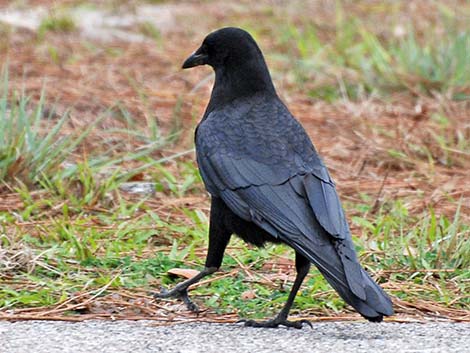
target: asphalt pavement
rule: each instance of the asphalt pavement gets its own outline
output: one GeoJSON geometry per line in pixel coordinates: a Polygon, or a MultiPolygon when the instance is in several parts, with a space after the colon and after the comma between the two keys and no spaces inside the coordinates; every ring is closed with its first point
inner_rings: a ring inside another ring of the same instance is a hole
{"type": "Polygon", "coordinates": [[[238,324],[215,324],[199,323],[181,324],[170,326],[156,326],[154,322],[148,321],[133,322],[129,321],[89,321],[77,323],[41,321],[8,322],[2,321],[0,325],[0,353],[53,353],[58,352],[89,353],[104,352],[108,353],[143,352],[191,353],[195,352],[213,353],[232,353],[245,352],[268,353],[294,352],[298,353],[317,352],[353,353],[358,352],[378,352],[382,353],[419,352],[433,353],[470,352],[470,324],[437,322],[431,323],[395,323],[341,322],[313,323],[313,329],[307,326],[301,330],[281,328],[277,329],[248,328],[238,324]]]}

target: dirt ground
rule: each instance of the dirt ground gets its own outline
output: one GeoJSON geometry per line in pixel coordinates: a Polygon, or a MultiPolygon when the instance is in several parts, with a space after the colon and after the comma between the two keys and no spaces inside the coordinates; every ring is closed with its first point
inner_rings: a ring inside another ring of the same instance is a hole
{"type": "MultiPolygon", "coordinates": [[[[196,48],[207,32],[224,24],[239,21],[247,13],[260,13],[266,5],[262,1],[253,9],[227,2],[207,3],[192,2],[162,4],[164,18],[157,21],[162,37],[157,43],[151,39],[98,41],[88,37],[78,30],[74,33],[48,33],[45,39],[38,41],[36,32],[19,26],[10,34],[0,53],[0,60],[9,65],[11,86],[24,90],[37,99],[43,86],[47,85],[47,95],[59,113],[71,108],[74,129],[87,126],[103,111],[117,102],[127,108],[138,121],[155,117],[164,130],[170,130],[176,104],[181,101],[181,121],[184,131],[175,149],[184,149],[191,145],[193,128],[207,101],[212,84],[212,74],[209,68],[185,71],[179,70],[184,58],[196,48]],[[51,48],[57,48],[57,55],[51,55],[51,48]],[[196,20],[204,15],[204,21],[196,20]]],[[[467,185],[469,156],[455,151],[448,151],[456,161],[452,166],[437,164],[430,168],[425,157],[411,151],[410,143],[426,146],[437,154],[443,153],[433,146],[430,137],[438,127],[431,118],[433,114],[443,112],[452,118],[453,127],[449,134],[457,130],[464,135],[470,134],[468,125],[469,101],[454,102],[442,97],[426,97],[397,93],[384,102],[372,99],[355,102],[339,101],[331,104],[309,98],[284,76],[277,74],[282,68],[273,65],[275,73],[275,83],[280,94],[297,118],[302,122],[331,170],[343,198],[355,202],[361,192],[376,193],[379,200],[406,198],[410,211],[418,213],[431,205],[439,213],[454,214],[456,204],[448,198],[461,199],[462,217],[470,215],[470,191],[467,185]],[[389,155],[388,151],[393,148],[402,149],[411,158],[401,161],[389,155]],[[377,132],[388,131],[388,137],[377,132]]],[[[279,48],[273,48],[267,33],[262,38],[261,45],[264,52],[269,53],[279,48]]],[[[52,1],[29,2],[32,7],[36,5],[51,6],[52,1]]],[[[87,148],[97,147],[96,142],[89,140],[87,148]]],[[[105,134],[109,126],[103,126],[99,134],[105,134]]]]}
{"type": "MultiPolygon", "coordinates": [[[[209,68],[185,71],[180,69],[182,62],[199,44],[207,32],[225,25],[243,25],[249,22],[269,20],[273,12],[276,18],[285,10],[295,23],[297,10],[285,6],[284,2],[259,1],[254,4],[250,2],[209,1],[167,2],[162,3],[109,1],[105,8],[107,23],[93,22],[93,14],[102,10],[103,1],[86,1],[98,5],[79,8],[78,28],[71,32],[49,31],[40,39],[38,35],[38,16],[44,11],[63,6],[75,6],[76,1],[55,1],[39,0],[22,2],[0,1],[0,18],[7,16],[10,26],[0,26],[0,62],[8,66],[10,87],[23,90],[35,100],[39,99],[42,88],[46,86],[48,101],[58,114],[71,109],[70,129],[83,129],[111,106],[122,105],[144,129],[149,119],[157,119],[164,135],[177,126],[183,130],[176,144],[155,153],[155,158],[191,148],[194,128],[208,101],[214,76],[209,68]],[[141,23],[152,21],[159,34],[152,37],[143,29],[141,23]]],[[[272,37],[269,26],[259,26],[259,43],[267,58],[279,94],[306,129],[329,167],[343,201],[360,204],[364,193],[373,198],[375,212],[385,203],[401,199],[411,215],[421,215],[431,207],[437,215],[445,215],[452,219],[459,207],[462,222],[470,223],[470,152],[440,148],[433,136],[442,129],[433,117],[444,113],[451,122],[443,133],[450,140],[463,136],[470,140],[470,101],[453,101],[443,94],[422,95],[416,92],[397,92],[384,99],[369,97],[359,100],[341,99],[330,103],[319,99],[309,98],[288,74],[286,64],[275,59],[275,54],[284,50],[272,37]],[[424,146],[432,155],[433,163],[413,146],[424,146]],[[391,154],[391,150],[400,152],[404,158],[391,154]]],[[[101,149],[100,142],[112,127],[126,127],[125,120],[108,120],[99,124],[99,129],[86,140],[78,155],[101,149]]],[[[328,36],[328,23],[334,15],[334,2],[312,1],[309,8],[316,11],[316,21],[327,27],[324,35],[328,36]]],[[[433,21],[432,13],[419,12],[426,3],[418,0],[408,15],[418,17],[421,13],[429,21],[433,21]]],[[[19,201],[13,197],[1,201],[0,209],[6,210],[19,201]]],[[[207,197],[195,198],[195,207],[207,207],[207,197]]],[[[364,10],[359,6],[351,5],[351,10],[360,15],[364,10]]],[[[360,212],[351,209],[350,218],[360,212]]],[[[360,230],[353,225],[353,232],[360,230]]]]}

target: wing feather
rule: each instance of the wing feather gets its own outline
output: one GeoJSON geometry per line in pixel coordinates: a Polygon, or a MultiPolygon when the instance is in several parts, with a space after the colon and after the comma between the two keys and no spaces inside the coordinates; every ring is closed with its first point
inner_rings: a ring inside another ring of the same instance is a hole
{"type": "Polygon", "coordinates": [[[311,260],[346,301],[367,316],[373,317],[375,307],[385,314],[393,312],[389,303],[389,299],[362,269],[357,259],[349,228],[334,185],[325,166],[317,154],[306,133],[282,104],[276,101],[264,109],[249,110],[246,105],[241,109],[228,108],[226,112],[222,111],[209,114],[198,127],[196,138],[198,164],[207,189],[213,196],[221,197],[230,209],[241,218],[254,223],[275,237],[280,239],[311,260]],[[259,121],[259,115],[269,115],[269,109],[273,110],[273,122],[266,119],[259,121]],[[369,305],[369,295],[374,305],[369,305]],[[260,114],[250,115],[253,110],[260,114]]]}

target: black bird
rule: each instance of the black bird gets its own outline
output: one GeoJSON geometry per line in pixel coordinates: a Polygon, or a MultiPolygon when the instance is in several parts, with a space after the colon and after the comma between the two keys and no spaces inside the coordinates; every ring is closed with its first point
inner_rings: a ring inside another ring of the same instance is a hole
{"type": "Polygon", "coordinates": [[[199,274],[172,289],[155,295],[158,298],[177,297],[182,299],[190,310],[197,311],[197,307],[188,297],[187,288],[202,278],[217,271],[221,265],[224,252],[232,234],[236,234],[248,243],[261,246],[266,242],[283,243],[295,249],[297,275],[285,306],[274,319],[262,322],[244,321],[246,326],[265,327],[286,326],[300,328],[303,322],[288,321],[288,314],[298,290],[313,263],[342,298],[368,320],[378,322],[393,313],[391,300],[363,269],[358,261],[348,225],[332,179],[305,131],[277,95],[262,53],[255,41],[246,31],[238,28],[222,28],[208,35],[200,47],[183,64],[184,69],[207,64],[215,70],[215,82],[209,103],[196,131],[195,140],[199,170],[211,198],[209,245],[205,267],[199,274]]]}

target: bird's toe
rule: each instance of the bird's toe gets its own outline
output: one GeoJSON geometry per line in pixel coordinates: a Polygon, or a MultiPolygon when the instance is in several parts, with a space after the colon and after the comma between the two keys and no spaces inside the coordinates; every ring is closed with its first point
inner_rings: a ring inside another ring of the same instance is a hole
{"type": "Polygon", "coordinates": [[[307,320],[292,321],[286,320],[273,319],[273,320],[262,321],[248,320],[239,320],[238,322],[244,323],[244,326],[249,327],[254,327],[273,328],[277,328],[280,326],[290,327],[298,329],[301,329],[305,323],[311,327],[313,327],[311,323],[307,320]]]}
{"type": "Polygon", "coordinates": [[[172,298],[176,298],[182,300],[186,306],[188,310],[197,313],[199,312],[199,307],[190,299],[186,288],[178,288],[178,286],[170,290],[165,289],[167,288],[161,287],[161,291],[158,293],[154,293],[153,296],[156,299],[172,298]]]}

